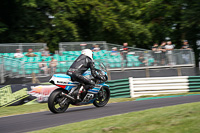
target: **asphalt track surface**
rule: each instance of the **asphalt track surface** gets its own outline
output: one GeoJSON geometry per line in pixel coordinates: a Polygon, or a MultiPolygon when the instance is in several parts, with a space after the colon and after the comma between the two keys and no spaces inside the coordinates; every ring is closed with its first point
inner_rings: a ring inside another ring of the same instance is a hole
{"type": "Polygon", "coordinates": [[[192,96],[186,96],[170,98],[166,98],[150,100],[137,101],[133,101],[117,103],[113,103],[109,104],[104,107],[100,108],[97,108],[93,106],[86,106],[82,107],[70,108],[64,113],[58,114],[54,114],[49,111],[35,113],[20,115],[5,117],[1,117],[0,120],[0,133],[5,133],[14,132],[12,133],[24,132],[42,129],[46,128],[60,125],[64,124],[77,122],[90,119],[94,119],[103,117],[108,116],[114,115],[131,112],[144,110],[152,108],[156,108],[161,107],[174,105],[188,103],[195,102],[199,102],[200,100],[200,95],[196,95],[192,96]]]}

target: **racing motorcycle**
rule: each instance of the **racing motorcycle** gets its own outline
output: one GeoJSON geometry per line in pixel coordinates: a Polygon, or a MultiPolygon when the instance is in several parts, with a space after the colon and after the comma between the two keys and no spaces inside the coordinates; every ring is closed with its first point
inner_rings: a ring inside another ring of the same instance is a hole
{"type": "MultiPolygon", "coordinates": [[[[108,102],[110,98],[110,92],[109,87],[104,81],[96,79],[92,76],[90,71],[86,71],[83,75],[89,78],[95,82],[95,87],[87,91],[82,87],[85,85],[78,83],[80,82],[72,82],[71,77],[65,74],[54,74],[50,80],[48,81],[51,83],[59,87],[59,88],[53,91],[50,95],[48,99],[48,106],[50,111],[54,113],[61,113],[65,112],[68,108],[70,104],[75,105],[82,105],[94,103],[92,104],[97,107],[101,107],[105,106],[108,102]],[[80,96],[81,101],[77,99],[77,95],[80,96]]],[[[100,69],[96,69],[96,71],[100,76],[104,76],[106,80],[108,79],[107,75],[106,68],[102,62],[99,67],[100,67],[100,69]]]]}

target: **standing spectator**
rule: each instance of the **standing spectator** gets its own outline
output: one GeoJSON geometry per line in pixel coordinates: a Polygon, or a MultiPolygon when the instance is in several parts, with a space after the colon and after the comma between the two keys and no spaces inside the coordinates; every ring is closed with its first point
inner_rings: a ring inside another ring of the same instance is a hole
{"type": "Polygon", "coordinates": [[[86,49],[87,44],[80,44],[81,50],[86,49]]]}
{"type": "Polygon", "coordinates": [[[25,56],[22,54],[20,49],[16,49],[16,53],[14,55],[15,58],[21,58],[25,56]]]}
{"type": "Polygon", "coordinates": [[[183,49],[182,57],[184,61],[184,64],[189,64],[190,60],[190,51],[191,49],[189,45],[187,40],[184,40],[183,43],[182,47],[180,48],[183,49]]]}
{"type": "Polygon", "coordinates": [[[128,63],[127,57],[128,51],[129,53],[128,43],[123,43],[123,47],[119,50],[121,50],[121,56],[122,54],[123,63],[125,60],[126,64],[126,68],[128,63]]]}
{"type": "Polygon", "coordinates": [[[174,46],[170,40],[169,42],[168,40],[167,45],[165,45],[166,53],[168,60],[169,65],[171,65],[175,64],[173,60],[173,51],[175,46],[174,46]]]}
{"type": "Polygon", "coordinates": [[[100,50],[99,45],[95,45],[92,51],[95,52],[99,52],[100,50]]]}
{"type": "Polygon", "coordinates": [[[50,63],[51,74],[53,75],[55,73],[57,65],[57,60],[55,60],[52,56],[50,63]]]}
{"type": "Polygon", "coordinates": [[[165,65],[166,61],[166,47],[165,49],[166,42],[163,41],[160,46],[159,49],[161,52],[160,56],[161,58],[161,65],[165,65]]]}
{"type": "Polygon", "coordinates": [[[42,51],[42,56],[50,56],[49,48],[48,47],[44,47],[46,48],[42,51]]]}
{"type": "Polygon", "coordinates": [[[141,62],[140,66],[143,67],[148,64],[146,63],[149,62],[145,59],[143,54],[140,54],[139,58],[138,56],[138,60],[141,62]]]}
{"type": "Polygon", "coordinates": [[[93,44],[91,50],[93,51],[95,47],[95,44],[93,44]]]}
{"type": "Polygon", "coordinates": [[[160,58],[160,54],[161,52],[159,48],[158,43],[154,43],[153,47],[152,45],[152,50],[153,54],[152,52],[154,59],[154,65],[158,65],[160,58]]]}
{"type": "Polygon", "coordinates": [[[28,49],[28,53],[25,55],[29,57],[34,57],[38,55],[34,54],[32,49],[28,49]]]}
{"type": "Polygon", "coordinates": [[[118,54],[117,47],[113,47],[110,55],[116,56],[118,54]]]}
{"type": "Polygon", "coordinates": [[[45,72],[44,73],[44,74],[48,74],[48,71],[49,69],[46,62],[45,63],[43,58],[42,60],[39,64],[40,69],[45,72]]]}

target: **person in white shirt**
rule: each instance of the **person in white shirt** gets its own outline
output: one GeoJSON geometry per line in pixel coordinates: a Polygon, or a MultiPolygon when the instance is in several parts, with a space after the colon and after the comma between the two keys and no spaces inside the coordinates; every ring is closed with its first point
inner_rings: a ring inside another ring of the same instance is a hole
{"type": "Polygon", "coordinates": [[[99,52],[100,50],[99,45],[95,45],[95,46],[92,51],[95,52],[99,52]]]}
{"type": "Polygon", "coordinates": [[[49,48],[48,47],[44,47],[46,48],[42,51],[42,56],[50,56],[49,48]]]}
{"type": "Polygon", "coordinates": [[[47,61],[46,63],[44,59],[41,60],[43,61],[39,63],[39,66],[42,71],[44,71],[44,74],[48,74],[49,69],[47,65],[47,61]]]}
{"type": "Polygon", "coordinates": [[[22,54],[20,49],[16,49],[16,53],[14,55],[15,58],[21,58],[25,56],[22,54]]]}
{"type": "Polygon", "coordinates": [[[175,65],[175,63],[173,59],[173,51],[175,46],[174,46],[170,40],[169,42],[168,40],[167,45],[165,45],[165,48],[167,52],[166,52],[168,59],[169,66],[170,65],[175,65]]]}

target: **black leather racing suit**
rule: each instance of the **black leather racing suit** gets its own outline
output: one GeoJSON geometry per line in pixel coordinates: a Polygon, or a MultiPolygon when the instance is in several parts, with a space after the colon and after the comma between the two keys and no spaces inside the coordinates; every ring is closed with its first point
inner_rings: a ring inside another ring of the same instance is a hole
{"type": "Polygon", "coordinates": [[[80,83],[83,83],[84,84],[84,88],[87,90],[93,88],[94,88],[95,84],[94,81],[83,76],[82,74],[90,68],[91,69],[91,73],[94,78],[101,79],[101,77],[96,73],[94,63],[90,58],[85,55],[81,54],[73,63],[67,72],[67,75],[71,76],[72,81],[76,81],[80,83]]]}

